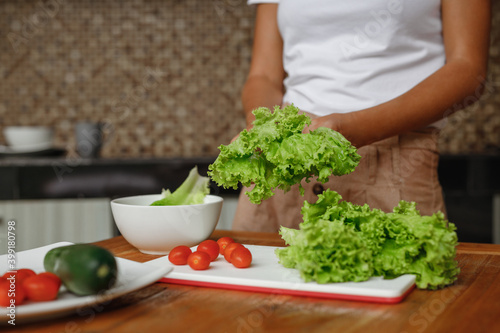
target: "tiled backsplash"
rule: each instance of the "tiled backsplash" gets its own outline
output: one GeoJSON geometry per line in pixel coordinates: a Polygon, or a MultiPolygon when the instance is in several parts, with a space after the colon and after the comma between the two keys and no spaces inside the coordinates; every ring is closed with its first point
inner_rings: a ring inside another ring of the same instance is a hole
{"type": "MultiPolygon", "coordinates": [[[[240,92],[248,70],[251,54],[254,8],[247,6],[244,0],[51,0],[1,0],[0,5],[0,127],[8,125],[52,125],[56,131],[56,145],[75,151],[74,126],[78,121],[105,121],[111,125],[102,155],[106,157],[131,157],[216,156],[219,145],[227,142],[243,128],[244,122],[240,100],[240,92]]],[[[485,94],[479,103],[452,116],[442,133],[441,150],[454,153],[498,150],[500,146],[500,96],[497,92],[500,81],[500,1],[495,1],[496,8],[493,21],[490,75],[485,94]]]]}

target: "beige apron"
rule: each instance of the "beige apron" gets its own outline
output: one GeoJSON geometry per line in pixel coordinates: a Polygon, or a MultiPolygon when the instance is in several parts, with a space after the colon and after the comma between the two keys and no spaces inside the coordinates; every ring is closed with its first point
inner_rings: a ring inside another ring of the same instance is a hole
{"type": "Polygon", "coordinates": [[[398,204],[400,200],[415,201],[418,209],[422,215],[431,215],[437,211],[441,211],[446,214],[442,191],[438,178],[437,170],[439,155],[437,144],[437,130],[431,128],[389,138],[361,148],[357,151],[362,157],[360,163],[352,174],[341,176],[332,176],[329,182],[322,184],[313,179],[308,183],[302,182],[305,192],[304,196],[300,196],[298,186],[293,186],[289,192],[285,193],[277,189],[274,196],[257,205],[250,202],[244,192],[249,189],[243,187],[233,223],[233,230],[241,230],[271,232],[277,232],[281,225],[288,227],[297,228],[302,221],[300,210],[305,199],[311,203],[315,202],[318,195],[328,188],[337,192],[346,200],[359,205],[367,203],[373,208],[378,208],[388,213],[398,204]]]}

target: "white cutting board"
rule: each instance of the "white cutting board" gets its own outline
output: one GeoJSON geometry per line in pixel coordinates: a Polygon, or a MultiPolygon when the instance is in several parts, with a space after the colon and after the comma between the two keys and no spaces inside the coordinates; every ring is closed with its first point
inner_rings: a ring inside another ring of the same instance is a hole
{"type": "Polygon", "coordinates": [[[209,269],[200,271],[193,270],[188,265],[177,266],[170,263],[167,256],[152,260],[148,264],[162,267],[169,266],[173,267],[172,271],[160,280],[160,282],[218,288],[304,296],[384,303],[397,303],[403,300],[415,286],[415,275],[404,275],[394,279],[384,279],[380,277],[375,277],[363,282],[354,282],[319,284],[315,282],[304,282],[297,270],[283,267],[278,261],[274,251],[277,247],[268,246],[244,245],[251,251],[253,259],[250,268],[238,269],[226,261],[221,254],[211,265],[209,269]]]}

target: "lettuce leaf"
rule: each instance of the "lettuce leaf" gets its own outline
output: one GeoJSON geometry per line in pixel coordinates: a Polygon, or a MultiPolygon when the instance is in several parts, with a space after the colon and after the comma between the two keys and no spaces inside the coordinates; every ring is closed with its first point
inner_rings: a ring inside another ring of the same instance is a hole
{"type": "MultiPolygon", "coordinates": [[[[286,192],[292,185],[299,184],[304,178],[308,182],[312,176],[317,176],[319,181],[325,183],[331,175],[342,175],[352,172],[359,162],[360,158],[355,147],[344,137],[339,133],[330,129],[322,127],[308,133],[302,133],[305,127],[312,122],[306,114],[301,114],[296,106],[290,105],[283,108],[275,107],[274,112],[262,107],[252,111],[256,118],[251,129],[242,131],[236,140],[229,144],[219,146],[220,153],[214,163],[210,165],[208,174],[220,187],[237,189],[239,183],[245,186],[255,185],[253,189],[246,192],[251,202],[258,204],[262,201],[274,195],[273,190],[278,188],[286,192]]],[[[300,186],[301,195],[305,190],[300,186]]]]}
{"type": "Polygon", "coordinates": [[[417,287],[424,289],[437,289],[453,283],[459,274],[459,269],[455,260],[457,240],[455,225],[446,221],[441,211],[431,216],[421,216],[413,202],[401,201],[392,213],[385,213],[377,209],[372,209],[366,204],[362,206],[343,201],[340,195],[334,191],[326,190],[313,205],[305,201],[302,209],[303,221],[299,226],[299,230],[282,227],[279,232],[289,247],[276,250],[276,255],[285,267],[298,269],[305,281],[315,280],[319,283],[334,282],[359,281],[367,280],[372,276],[382,276],[392,278],[405,274],[415,274],[417,287]]]}
{"type": "Polygon", "coordinates": [[[180,205],[184,205],[203,204],[206,196],[210,192],[209,183],[209,178],[199,175],[197,167],[196,165],[190,172],[188,176],[184,181],[173,193],[168,189],[163,189],[161,194],[162,198],[152,203],[151,206],[180,205]]]}
{"type": "Polygon", "coordinates": [[[299,270],[303,279],[307,282],[314,280],[320,283],[352,281],[364,281],[373,276],[373,263],[371,259],[373,254],[369,251],[365,239],[351,226],[320,219],[314,224],[306,224],[299,230],[282,227],[280,233],[286,242],[293,245],[276,251],[281,264],[288,268],[295,268],[299,270]]]}

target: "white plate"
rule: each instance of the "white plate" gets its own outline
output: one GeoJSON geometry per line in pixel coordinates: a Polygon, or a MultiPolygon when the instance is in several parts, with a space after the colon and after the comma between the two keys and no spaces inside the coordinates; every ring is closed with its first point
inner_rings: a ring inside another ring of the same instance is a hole
{"type": "MultiPolygon", "coordinates": [[[[110,289],[103,294],[87,296],[77,296],[61,288],[58,299],[47,302],[27,302],[16,307],[15,324],[54,318],[77,313],[84,308],[89,306],[96,305],[102,306],[111,300],[118,297],[149,285],[157,281],[171,271],[171,266],[155,266],[136,262],[120,258],[117,258],[118,276],[117,282],[114,287],[110,289]]],[[[46,254],[50,249],[72,244],[68,242],[61,242],[42,247],[20,252],[16,254],[16,266],[18,269],[23,268],[29,268],[38,273],[45,271],[43,267],[43,260],[46,254]]],[[[8,316],[8,309],[0,306],[0,325],[6,325],[10,319],[8,316]]],[[[7,261],[7,254],[0,256],[0,275],[8,270],[7,261]]]]}
{"type": "Polygon", "coordinates": [[[49,143],[41,143],[32,145],[16,146],[1,146],[1,150],[5,152],[12,153],[30,153],[42,151],[52,149],[53,147],[52,142],[47,142],[49,143]]]}
{"type": "Polygon", "coordinates": [[[14,150],[9,147],[4,146],[0,146],[0,157],[24,157],[55,156],[59,156],[63,155],[66,151],[62,148],[50,147],[45,149],[39,150],[14,150]]]}
{"type": "Polygon", "coordinates": [[[394,279],[384,279],[380,277],[374,277],[364,282],[354,282],[319,284],[315,282],[304,282],[298,270],[286,268],[279,263],[274,251],[277,247],[250,245],[245,245],[252,253],[252,263],[250,267],[243,269],[238,269],[226,261],[221,254],[211,265],[209,269],[201,271],[192,270],[189,266],[175,266],[170,264],[167,257],[163,257],[147,262],[158,267],[172,266],[174,270],[160,281],[171,283],[228,289],[243,290],[279,294],[288,294],[292,295],[384,303],[397,303],[403,300],[415,286],[415,275],[403,275],[394,279]]]}

